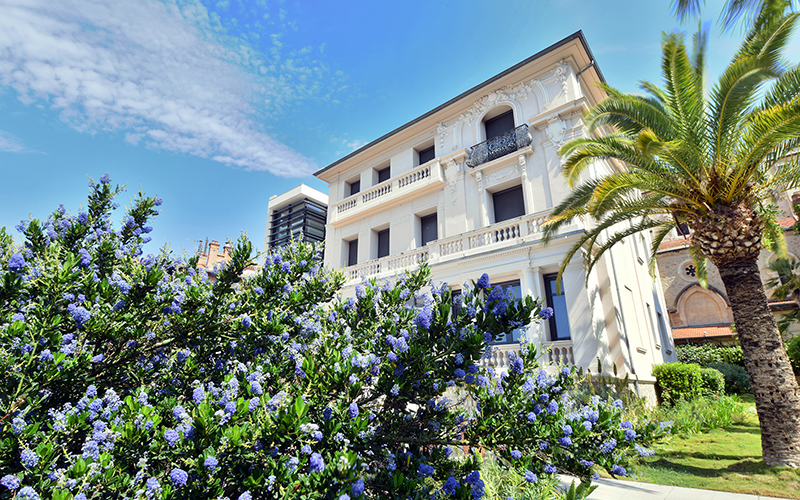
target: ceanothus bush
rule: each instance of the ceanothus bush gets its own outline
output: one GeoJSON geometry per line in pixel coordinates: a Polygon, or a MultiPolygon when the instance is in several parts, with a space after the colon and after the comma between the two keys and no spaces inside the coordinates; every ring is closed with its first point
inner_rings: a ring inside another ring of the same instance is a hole
{"type": "Polygon", "coordinates": [[[569,368],[540,368],[532,345],[511,363],[509,373],[495,373],[481,361],[502,334],[553,313],[528,297],[520,301],[501,287],[492,287],[486,274],[455,298],[447,285],[430,283],[428,269],[359,285],[353,298],[339,298],[343,275],[320,266],[320,249],[300,243],[270,254],[255,276],[242,278],[243,271],[257,259],[245,237],[237,241],[228,264],[210,271],[197,268],[197,259],[177,260],[167,251],[142,255],[160,199],[138,195],[117,229],[111,221],[116,189],[105,176],[91,186],[87,210],[71,216],[62,205],[43,222],[35,219],[20,223],[25,245],[19,248],[0,230],[0,498],[52,498],[58,500],[101,498],[335,498],[482,498],[485,486],[480,476],[481,453],[490,452],[506,467],[516,469],[531,486],[560,469],[590,480],[593,466],[624,475],[633,455],[650,453],[648,446],[665,432],[657,423],[632,424],[623,421],[621,403],[595,400],[585,407],[566,396],[575,376],[569,368]],[[415,296],[422,307],[408,306],[415,296]]]}

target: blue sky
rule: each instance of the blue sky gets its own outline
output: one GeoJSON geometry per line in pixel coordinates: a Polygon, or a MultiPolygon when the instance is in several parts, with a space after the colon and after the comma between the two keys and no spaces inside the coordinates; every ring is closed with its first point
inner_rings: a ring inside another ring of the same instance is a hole
{"type": "MultiPolygon", "coordinates": [[[[695,24],[679,26],[670,13],[669,0],[600,2],[596,1],[426,1],[380,2],[137,0],[0,0],[0,225],[10,229],[29,214],[42,219],[62,202],[73,212],[86,200],[88,178],[110,173],[113,181],[129,187],[118,200],[124,207],[139,189],[164,198],[161,214],[154,223],[153,250],[167,240],[175,251],[196,249],[194,240],[235,238],[245,230],[258,248],[262,247],[268,199],[303,182],[325,192],[327,187],[311,173],[581,28],[609,84],[632,92],[638,79],[659,80],[659,44],[662,30],[693,30],[695,24]]],[[[720,36],[715,25],[710,50],[710,70],[716,75],[737,45],[737,34],[720,36]]],[[[714,22],[722,2],[709,1],[703,18],[714,22]]],[[[790,58],[797,62],[800,51],[794,42],[790,58]]]]}

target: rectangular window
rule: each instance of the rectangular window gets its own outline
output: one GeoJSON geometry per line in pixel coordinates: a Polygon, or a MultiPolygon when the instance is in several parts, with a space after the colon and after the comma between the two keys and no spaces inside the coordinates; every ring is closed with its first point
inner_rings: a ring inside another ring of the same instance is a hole
{"type": "Polygon", "coordinates": [[[653,323],[653,317],[651,307],[649,303],[646,303],[647,317],[649,330],[651,335],[655,340],[655,348],[660,350],[661,345],[658,339],[655,338],[656,329],[653,323]]]}
{"type": "Polygon", "coordinates": [[[486,139],[488,140],[501,135],[515,128],[514,125],[514,121],[513,112],[510,110],[491,119],[485,120],[484,125],[485,123],[486,139]]]}
{"type": "Polygon", "coordinates": [[[557,274],[544,275],[547,306],[552,308],[554,312],[553,316],[549,319],[550,335],[552,341],[563,340],[569,340],[571,337],[567,312],[567,305],[565,296],[563,282],[560,292],[557,292],[556,282],[557,274]]]}
{"type": "Polygon", "coordinates": [[[349,192],[348,196],[351,196],[360,192],[360,180],[358,180],[348,183],[349,188],[349,192]]]}
{"type": "Polygon", "coordinates": [[[421,236],[421,242],[420,247],[425,247],[428,243],[438,239],[438,225],[437,214],[435,213],[420,218],[421,236]]]}
{"type": "Polygon", "coordinates": [[[352,266],[357,264],[358,258],[358,239],[355,239],[348,242],[348,266],[352,266]]]}
{"type": "Polygon", "coordinates": [[[520,185],[499,192],[493,193],[493,202],[495,218],[495,223],[525,215],[525,210],[522,186],[520,185]]]}
{"type": "Polygon", "coordinates": [[[454,318],[458,315],[461,309],[462,305],[462,291],[457,289],[453,289],[455,290],[451,290],[451,317],[454,318]]]}
{"type": "Polygon", "coordinates": [[[378,183],[381,183],[385,181],[390,179],[391,175],[391,167],[386,167],[382,169],[377,171],[378,179],[378,183]]]}
{"type": "Polygon", "coordinates": [[[389,228],[378,232],[378,258],[384,257],[389,255],[389,241],[390,243],[389,234],[389,228]]]}
{"type": "MultiPolygon", "coordinates": [[[[516,302],[521,299],[521,290],[520,281],[517,280],[500,283],[493,286],[502,286],[505,291],[510,287],[513,291],[513,296],[516,302]]],[[[522,329],[518,329],[507,334],[496,342],[501,343],[515,343],[519,342],[522,331],[522,329]]]]}
{"type": "Polygon", "coordinates": [[[671,345],[666,331],[666,327],[661,312],[656,312],[658,323],[658,327],[660,335],[662,345],[667,354],[672,354],[672,350],[670,348],[671,345]]]}
{"type": "Polygon", "coordinates": [[[425,149],[418,152],[419,158],[419,165],[423,165],[428,162],[435,158],[435,146],[430,147],[425,149]]]}

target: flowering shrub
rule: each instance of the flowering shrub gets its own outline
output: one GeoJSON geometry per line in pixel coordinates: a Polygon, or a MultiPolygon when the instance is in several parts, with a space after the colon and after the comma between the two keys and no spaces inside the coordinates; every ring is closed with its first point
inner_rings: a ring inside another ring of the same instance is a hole
{"type": "Polygon", "coordinates": [[[570,368],[546,371],[537,365],[535,349],[526,349],[503,375],[483,367],[482,360],[496,338],[548,313],[530,298],[515,302],[511,291],[492,286],[485,275],[454,300],[447,284],[431,284],[427,268],[392,280],[359,284],[354,298],[338,298],[343,276],[319,266],[319,250],[301,243],[267,256],[261,272],[244,280],[241,273],[256,257],[245,237],[234,246],[228,265],[210,271],[196,268],[196,259],[176,260],[169,253],[141,254],[160,200],[139,194],[116,230],[110,221],[117,189],[106,176],[92,186],[87,210],[71,216],[62,206],[44,221],[22,221],[23,247],[19,249],[0,233],[0,474],[0,498],[51,498],[59,500],[98,498],[307,498],[426,497],[479,498],[484,494],[478,450],[492,451],[503,466],[514,470],[531,486],[561,469],[589,479],[593,465],[624,475],[631,455],[651,453],[647,447],[665,431],[650,421],[636,427],[621,419],[621,403],[595,399],[590,406],[578,406],[565,395],[574,378],[570,368]],[[422,308],[407,306],[411,297],[421,299],[422,308]]]}

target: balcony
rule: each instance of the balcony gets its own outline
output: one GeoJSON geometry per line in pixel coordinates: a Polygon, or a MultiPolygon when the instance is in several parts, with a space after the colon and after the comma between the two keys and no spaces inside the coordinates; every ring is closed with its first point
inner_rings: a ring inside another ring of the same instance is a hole
{"type": "Polygon", "coordinates": [[[360,280],[363,275],[368,278],[382,276],[388,277],[419,266],[423,261],[432,264],[443,263],[470,255],[491,251],[518,244],[524,241],[534,241],[541,238],[542,226],[549,216],[549,210],[533,214],[526,215],[474,230],[434,241],[426,246],[347,267],[343,270],[348,280],[360,280]]]}
{"type": "Polygon", "coordinates": [[[499,136],[495,137],[471,147],[466,163],[470,167],[475,167],[482,164],[504,156],[530,145],[532,141],[532,137],[525,123],[499,136]]]}
{"type": "Polygon", "coordinates": [[[444,187],[445,183],[441,165],[437,158],[403,173],[347,198],[332,207],[331,222],[334,226],[340,226],[366,211],[371,210],[379,204],[383,210],[394,204],[409,200],[409,196],[418,196],[444,187]]]}
{"type": "MultiPolygon", "coordinates": [[[[540,352],[543,353],[540,361],[546,365],[559,366],[574,366],[573,345],[572,341],[540,342],[540,352]]],[[[493,367],[497,375],[503,372],[507,372],[511,364],[511,354],[513,353],[516,357],[520,357],[520,344],[516,343],[511,343],[507,344],[494,345],[491,354],[481,360],[481,366],[488,367],[493,367]]]]}

